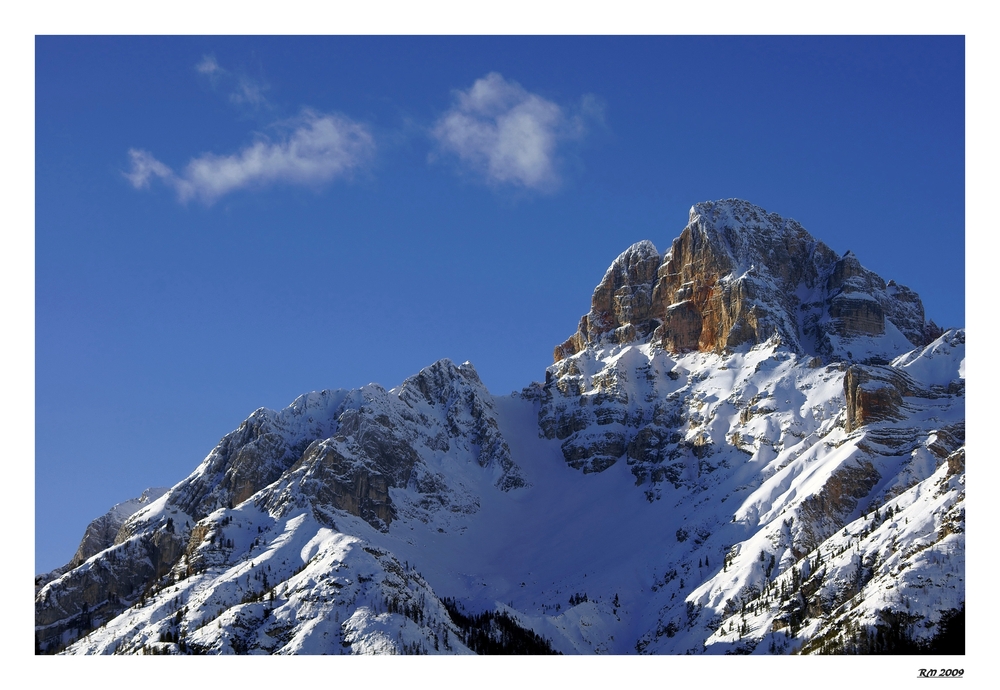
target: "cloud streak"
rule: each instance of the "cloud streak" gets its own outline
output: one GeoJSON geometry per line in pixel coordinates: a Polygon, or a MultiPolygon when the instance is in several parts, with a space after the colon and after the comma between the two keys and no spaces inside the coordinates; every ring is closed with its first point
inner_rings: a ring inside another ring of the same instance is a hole
{"type": "Polygon", "coordinates": [[[253,143],[230,155],[206,154],[191,160],[180,175],[142,149],[129,150],[131,166],[125,177],[137,189],[149,188],[152,179],[157,179],[175,190],[182,204],[195,199],[209,206],[227,193],[246,188],[260,188],[279,183],[307,186],[317,186],[339,178],[348,178],[371,160],[376,145],[368,127],[337,114],[320,114],[307,110],[299,118],[282,126],[286,133],[275,141],[263,136],[253,143]]]}
{"type": "Polygon", "coordinates": [[[195,70],[199,73],[207,76],[214,91],[224,87],[229,91],[228,96],[229,101],[236,105],[248,105],[256,108],[269,105],[264,93],[268,88],[266,83],[254,79],[241,72],[234,73],[222,67],[213,55],[204,55],[201,61],[195,65],[195,70]]]}
{"type": "Polygon", "coordinates": [[[552,192],[562,183],[557,168],[557,152],[560,142],[582,137],[586,129],[580,116],[569,117],[561,106],[525,90],[516,82],[505,80],[499,73],[493,72],[478,80],[466,91],[456,91],[454,105],[435,124],[432,133],[442,151],[455,155],[463,166],[482,176],[491,186],[509,185],[544,192],[552,192]]]}

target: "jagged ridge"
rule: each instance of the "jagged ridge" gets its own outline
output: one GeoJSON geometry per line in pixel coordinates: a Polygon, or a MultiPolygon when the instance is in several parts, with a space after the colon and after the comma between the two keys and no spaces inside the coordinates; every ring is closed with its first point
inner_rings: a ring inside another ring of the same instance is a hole
{"type": "Polygon", "coordinates": [[[887,285],[880,277],[863,267],[851,251],[839,258],[828,246],[812,237],[798,222],[775,215],[739,199],[700,203],[691,208],[689,223],[661,259],[651,241],[636,243],[617,258],[595,290],[590,312],[582,318],[577,332],[554,350],[556,361],[581,351],[590,343],[652,342],[672,353],[688,351],[722,352],[746,345],[759,345],[774,337],[794,351],[823,357],[826,361],[853,358],[848,344],[861,339],[855,348],[860,353],[876,347],[906,350],[915,345],[924,345],[940,335],[940,329],[925,321],[922,303],[914,292],[891,281],[887,285]]]}

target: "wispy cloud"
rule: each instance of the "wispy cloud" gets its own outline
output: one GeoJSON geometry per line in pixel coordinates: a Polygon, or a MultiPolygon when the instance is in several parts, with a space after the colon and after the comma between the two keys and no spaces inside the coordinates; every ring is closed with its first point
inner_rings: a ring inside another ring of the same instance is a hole
{"type": "Polygon", "coordinates": [[[170,168],[154,158],[151,154],[145,151],[130,148],[129,153],[131,161],[131,170],[125,176],[137,190],[149,187],[150,180],[154,177],[166,180],[171,180],[175,177],[173,172],[170,168]]]}
{"type": "Polygon", "coordinates": [[[320,114],[307,110],[294,120],[275,127],[285,133],[274,140],[262,135],[253,143],[230,155],[206,154],[191,160],[180,175],[146,151],[130,149],[131,169],[124,175],[136,189],[146,188],[155,177],[176,190],[179,200],[185,203],[195,198],[208,206],[224,195],[242,188],[266,186],[279,183],[314,186],[339,178],[349,177],[372,158],[376,146],[369,128],[338,114],[320,114]]]}
{"type": "Polygon", "coordinates": [[[527,91],[517,82],[505,80],[499,73],[493,72],[478,80],[466,91],[456,91],[454,105],[437,122],[431,132],[443,151],[456,155],[460,162],[494,186],[509,185],[545,192],[556,190],[561,181],[557,166],[557,150],[561,142],[581,137],[585,132],[585,116],[594,116],[596,104],[592,97],[585,97],[580,114],[569,115],[566,110],[555,103],[527,91]]]}
{"type": "Polygon", "coordinates": [[[222,67],[218,62],[214,55],[204,55],[201,61],[195,65],[195,69],[198,73],[206,75],[214,90],[223,90],[227,92],[229,101],[237,105],[248,105],[255,108],[270,105],[263,93],[270,87],[261,79],[255,79],[241,72],[233,72],[222,67]]]}
{"type": "Polygon", "coordinates": [[[222,71],[214,56],[210,55],[205,55],[200,63],[198,63],[195,68],[199,73],[211,75],[222,71]]]}
{"type": "Polygon", "coordinates": [[[264,105],[267,101],[263,93],[266,87],[256,81],[244,76],[237,78],[237,83],[235,88],[229,95],[230,101],[236,104],[248,104],[254,106],[264,105]]]}

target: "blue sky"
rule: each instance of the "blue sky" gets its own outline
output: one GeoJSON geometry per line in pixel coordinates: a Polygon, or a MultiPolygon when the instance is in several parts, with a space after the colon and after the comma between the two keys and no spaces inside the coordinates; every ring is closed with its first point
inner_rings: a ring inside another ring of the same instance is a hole
{"type": "Polygon", "coordinates": [[[35,44],[36,573],[67,562],[89,520],[149,487],[172,485],[192,471],[218,440],[258,407],[282,408],[303,392],[378,382],[389,388],[441,357],[473,362],[491,392],[504,394],[543,378],[554,346],[572,333],[606,267],[630,243],[648,238],[663,252],[684,226],[692,203],[736,196],[798,221],[837,252],[853,250],[868,268],[917,290],[931,319],[945,327],[965,325],[965,70],[963,37],[39,37],[35,44]]]}

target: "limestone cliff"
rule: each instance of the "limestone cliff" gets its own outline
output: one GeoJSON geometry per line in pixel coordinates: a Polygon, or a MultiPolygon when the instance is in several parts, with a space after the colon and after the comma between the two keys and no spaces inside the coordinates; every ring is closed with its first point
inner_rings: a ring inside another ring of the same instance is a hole
{"type": "Polygon", "coordinates": [[[797,221],[785,219],[739,199],[700,203],[691,208],[689,222],[661,259],[651,241],[637,242],[615,260],[595,290],[590,312],[581,319],[577,332],[554,350],[555,362],[582,351],[589,344],[649,341],[672,353],[695,351],[723,353],[745,345],[753,346],[775,338],[798,353],[819,356],[828,360],[869,358],[877,350],[889,356],[929,342],[942,332],[932,323],[926,323],[922,303],[914,291],[883,279],[863,266],[850,250],[840,258],[825,244],[813,238],[797,221]]]}

